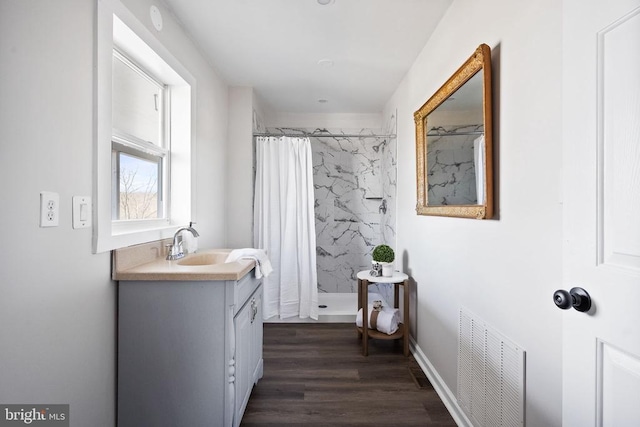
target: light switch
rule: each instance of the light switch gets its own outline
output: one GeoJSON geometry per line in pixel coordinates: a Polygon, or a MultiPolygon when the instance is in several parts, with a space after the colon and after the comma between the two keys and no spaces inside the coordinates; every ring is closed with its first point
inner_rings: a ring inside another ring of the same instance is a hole
{"type": "Polygon", "coordinates": [[[80,206],[80,221],[83,222],[88,220],[88,204],[86,203],[82,203],[81,201],[80,206]]]}
{"type": "Polygon", "coordinates": [[[74,229],[91,227],[91,198],[84,196],[75,196],[72,198],[73,208],[73,227],[74,229]]]}

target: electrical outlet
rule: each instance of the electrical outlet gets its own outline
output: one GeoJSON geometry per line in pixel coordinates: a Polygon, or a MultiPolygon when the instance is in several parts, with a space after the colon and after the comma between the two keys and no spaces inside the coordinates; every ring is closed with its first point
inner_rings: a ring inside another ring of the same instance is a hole
{"type": "Polygon", "coordinates": [[[55,227],[59,225],[59,197],[58,193],[44,191],[40,193],[40,227],[55,227]]]}

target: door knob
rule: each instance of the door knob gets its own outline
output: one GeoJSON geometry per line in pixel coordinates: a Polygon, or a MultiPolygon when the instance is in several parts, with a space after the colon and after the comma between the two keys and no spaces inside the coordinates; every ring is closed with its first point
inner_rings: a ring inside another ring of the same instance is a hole
{"type": "Polygon", "coordinates": [[[573,306],[577,311],[584,312],[588,311],[591,307],[591,299],[587,291],[579,287],[574,287],[568,292],[565,290],[556,290],[553,295],[554,302],[560,309],[568,309],[573,306]]]}

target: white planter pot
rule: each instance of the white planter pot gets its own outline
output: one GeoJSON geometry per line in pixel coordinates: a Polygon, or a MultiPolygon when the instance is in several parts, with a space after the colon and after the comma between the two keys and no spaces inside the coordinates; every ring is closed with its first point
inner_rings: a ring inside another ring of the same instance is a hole
{"type": "Polygon", "coordinates": [[[394,265],[391,261],[391,263],[381,263],[382,265],[382,276],[385,277],[389,277],[393,276],[394,269],[394,265]]]}

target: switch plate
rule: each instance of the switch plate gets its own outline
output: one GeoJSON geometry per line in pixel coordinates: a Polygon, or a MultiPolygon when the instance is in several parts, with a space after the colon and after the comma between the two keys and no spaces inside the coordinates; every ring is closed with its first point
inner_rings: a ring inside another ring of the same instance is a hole
{"type": "Polygon", "coordinates": [[[42,191],[40,194],[40,227],[55,227],[59,225],[59,194],[54,192],[42,191]]]}
{"type": "Polygon", "coordinates": [[[92,211],[91,198],[84,196],[73,196],[72,200],[73,208],[72,212],[73,216],[73,229],[83,228],[87,228],[91,227],[92,223],[92,211]]]}

